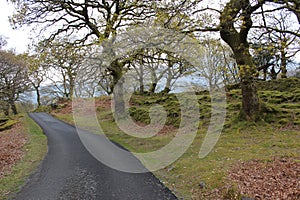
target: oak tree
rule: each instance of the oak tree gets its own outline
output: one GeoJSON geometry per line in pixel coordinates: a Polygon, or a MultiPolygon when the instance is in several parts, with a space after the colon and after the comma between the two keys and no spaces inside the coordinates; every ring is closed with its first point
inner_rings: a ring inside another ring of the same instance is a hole
{"type": "Polygon", "coordinates": [[[15,55],[15,53],[8,51],[0,50],[0,99],[4,113],[7,115],[9,114],[9,108],[11,109],[14,115],[18,114],[17,108],[16,106],[16,102],[19,98],[21,93],[23,93],[28,87],[28,76],[26,63],[25,63],[20,56],[15,55]]]}

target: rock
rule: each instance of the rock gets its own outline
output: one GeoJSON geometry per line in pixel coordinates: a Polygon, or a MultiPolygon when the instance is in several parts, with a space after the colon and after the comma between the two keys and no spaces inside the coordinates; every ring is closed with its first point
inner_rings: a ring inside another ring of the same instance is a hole
{"type": "Polygon", "coordinates": [[[199,184],[200,188],[203,189],[204,189],[206,185],[205,184],[205,183],[201,181],[199,184]]]}

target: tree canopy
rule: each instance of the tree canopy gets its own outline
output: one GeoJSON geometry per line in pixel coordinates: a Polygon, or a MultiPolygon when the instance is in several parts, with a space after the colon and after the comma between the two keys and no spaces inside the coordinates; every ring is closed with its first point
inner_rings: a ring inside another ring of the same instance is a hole
{"type": "MultiPolygon", "coordinates": [[[[165,0],[161,1],[153,0],[134,0],[126,1],[120,0],[108,1],[86,0],[82,1],[76,0],[9,0],[16,6],[16,11],[10,19],[15,28],[27,25],[33,25],[42,35],[41,39],[49,44],[56,39],[67,37],[67,42],[74,46],[96,46],[102,45],[104,41],[112,38],[121,33],[141,25],[145,27],[159,26],[180,32],[195,38],[201,43],[201,38],[205,37],[211,33],[218,33],[219,35],[210,35],[210,37],[219,37],[231,48],[233,57],[236,61],[239,78],[234,79],[240,81],[240,86],[242,90],[242,117],[249,120],[255,120],[260,113],[260,105],[255,83],[262,69],[265,77],[269,69],[269,75],[281,73],[281,77],[286,77],[288,62],[299,52],[300,22],[300,0],[225,0],[218,3],[214,2],[209,4],[203,0],[183,0],[171,1],[165,0]],[[271,56],[273,49],[268,52],[263,46],[268,41],[281,44],[277,46],[271,46],[267,48],[279,48],[278,52],[271,56]],[[264,49],[262,56],[266,57],[258,58],[255,54],[264,49]],[[280,63],[279,72],[272,73],[276,70],[275,63],[280,63]],[[286,26],[288,20],[294,22],[291,26],[286,26]],[[291,49],[292,44],[297,50],[293,53],[291,49]],[[274,56],[281,57],[275,62],[274,56]],[[285,16],[280,18],[280,12],[285,16]]],[[[109,85],[108,91],[112,92],[112,89],[132,63],[141,63],[147,55],[140,56],[134,55],[124,58],[119,58],[114,61],[102,71],[106,77],[98,83],[105,88],[109,85]]],[[[172,75],[170,70],[165,70],[166,74],[172,75]]],[[[175,65],[169,65],[170,69],[175,65]]]]}
{"type": "Polygon", "coordinates": [[[19,99],[19,95],[24,92],[27,88],[28,84],[28,80],[27,67],[25,63],[20,56],[17,56],[12,52],[0,50],[0,102],[1,110],[6,114],[4,115],[9,115],[9,109],[11,109],[14,114],[18,114],[15,102],[19,99]]]}

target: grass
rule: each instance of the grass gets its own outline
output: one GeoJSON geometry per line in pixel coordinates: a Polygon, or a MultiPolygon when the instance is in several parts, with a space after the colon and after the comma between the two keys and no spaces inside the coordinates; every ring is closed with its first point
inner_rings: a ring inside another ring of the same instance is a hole
{"type": "Polygon", "coordinates": [[[229,183],[226,177],[227,170],[234,164],[241,161],[246,161],[254,159],[265,160],[270,160],[274,157],[295,157],[300,154],[298,147],[300,146],[299,137],[299,132],[295,131],[279,131],[271,127],[259,125],[250,126],[249,128],[241,124],[233,128],[225,129],[217,144],[211,153],[203,159],[198,158],[198,153],[203,140],[205,130],[200,131],[193,144],[182,157],[170,166],[154,173],[180,197],[183,197],[188,199],[192,196],[196,197],[198,193],[205,192],[199,186],[199,182],[204,182],[207,186],[207,191],[224,186],[229,183]]]}
{"type": "MultiPolygon", "coordinates": [[[[275,127],[263,122],[257,123],[237,122],[238,124],[232,125],[224,130],[217,144],[211,153],[203,159],[198,158],[198,154],[207,130],[205,126],[199,129],[198,133],[193,143],[183,156],[171,165],[153,173],[179,197],[187,199],[196,198],[200,193],[209,191],[215,188],[219,188],[229,183],[226,177],[228,169],[234,164],[241,161],[245,161],[255,159],[266,161],[270,160],[274,157],[297,157],[299,151],[298,147],[300,147],[299,132],[295,130],[282,131],[275,127]],[[198,184],[203,181],[206,185],[206,189],[201,189],[198,184]]],[[[107,137],[121,144],[126,148],[134,152],[149,152],[160,148],[168,143],[173,138],[172,134],[158,136],[146,139],[140,139],[132,137],[122,132],[112,120],[106,120],[100,121],[105,117],[99,113],[100,124],[107,137]]],[[[71,114],[60,118],[71,122],[71,114]]]]}
{"type": "MultiPolygon", "coordinates": [[[[282,80],[276,81],[273,86],[271,82],[267,82],[265,86],[261,86],[259,93],[262,105],[262,121],[258,122],[242,122],[237,119],[238,113],[241,108],[241,91],[238,89],[231,90],[227,95],[227,116],[225,126],[221,136],[211,153],[203,159],[198,158],[199,151],[205,136],[208,126],[208,121],[210,117],[210,98],[208,93],[199,93],[197,96],[199,100],[200,108],[200,126],[197,135],[189,149],[175,162],[168,166],[153,173],[179,197],[186,199],[207,199],[201,198],[201,194],[208,193],[214,189],[229,185],[235,185],[227,179],[227,171],[234,165],[242,161],[247,161],[255,159],[265,162],[271,161],[275,157],[292,157],[299,161],[299,155],[300,137],[299,133],[300,115],[299,107],[300,97],[300,90],[297,88],[300,81],[294,79],[288,80],[283,83],[282,80]],[[207,186],[203,190],[199,185],[201,181],[207,186]],[[279,86],[279,90],[275,89],[279,86]]],[[[97,116],[104,133],[111,139],[119,143],[131,151],[138,152],[147,152],[159,149],[171,141],[174,136],[174,132],[145,139],[136,138],[122,132],[112,118],[112,113],[108,110],[99,106],[97,116]]],[[[157,95],[151,96],[144,96],[134,95],[131,100],[132,105],[130,111],[132,117],[136,120],[147,124],[150,122],[148,113],[151,105],[159,104],[165,107],[168,115],[167,124],[172,124],[176,127],[179,123],[180,111],[176,105],[176,98],[174,95],[164,96],[157,95]]],[[[61,119],[73,124],[72,114],[61,114],[57,113],[56,116],[61,119]]],[[[89,126],[87,122],[85,125],[89,126]]]]}
{"type": "MultiPolygon", "coordinates": [[[[237,122],[224,130],[217,144],[211,153],[203,159],[198,158],[198,154],[207,130],[205,126],[200,128],[193,143],[187,151],[175,163],[153,173],[179,197],[186,199],[195,198],[196,200],[200,193],[207,192],[213,189],[229,184],[226,175],[229,168],[235,163],[255,159],[266,161],[272,160],[273,157],[297,157],[299,154],[299,148],[300,144],[299,131],[295,130],[289,130],[283,131],[265,122],[254,123],[242,122],[237,122]],[[201,189],[198,184],[203,181],[206,185],[206,189],[201,189]]],[[[121,144],[126,148],[134,152],[149,152],[160,148],[167,144],[173,138],[173,134],[161,135],[146,139],[140,139],[132,137],[122,132],[112,120],[103,120],[100,123],[107,137],[114,141],[121,144]]],[[[72,115],[65,116],[59,118],[72,122],[72,115]]],[[[98,114],[99,120],[105,116],[98,114]]]]}
{"type": "Polygon", "coordinates": [[[46,137],[38,125],[34,123],[34,121],[26,115],[25,117],[21,119],[21,120],[24,125],[24,133],[29,135],[29,140],[24,147],[24,151],[26,151],[24,158],[15,165],[12,169],[11,173],[0,179],[0,199],[7,199],[20,190],[21,186],[25,183],[26,178],[34,171],[43,159],[47,151],[47,141],[46,137]]]}

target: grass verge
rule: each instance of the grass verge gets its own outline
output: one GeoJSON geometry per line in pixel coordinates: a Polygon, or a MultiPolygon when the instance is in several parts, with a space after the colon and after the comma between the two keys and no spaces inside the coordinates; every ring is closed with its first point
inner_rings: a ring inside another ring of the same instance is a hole
{"type": "Polygon", "coordinates": [[[11,172],[4,177],[0,179],[0,199],[7,199],[11,197],[20,190],[21,186],[25,183],[26,179],[37,167],[43,159],[47,151],[47,140],[40,127],[26,114],[21,120],[24,126],[23,131],[24,129],[24,134],[28,134],[29,139],[27,143],[24,147],[25,155],[22,160],[18,162],[18,164],[13,167],[11,172]]]}

